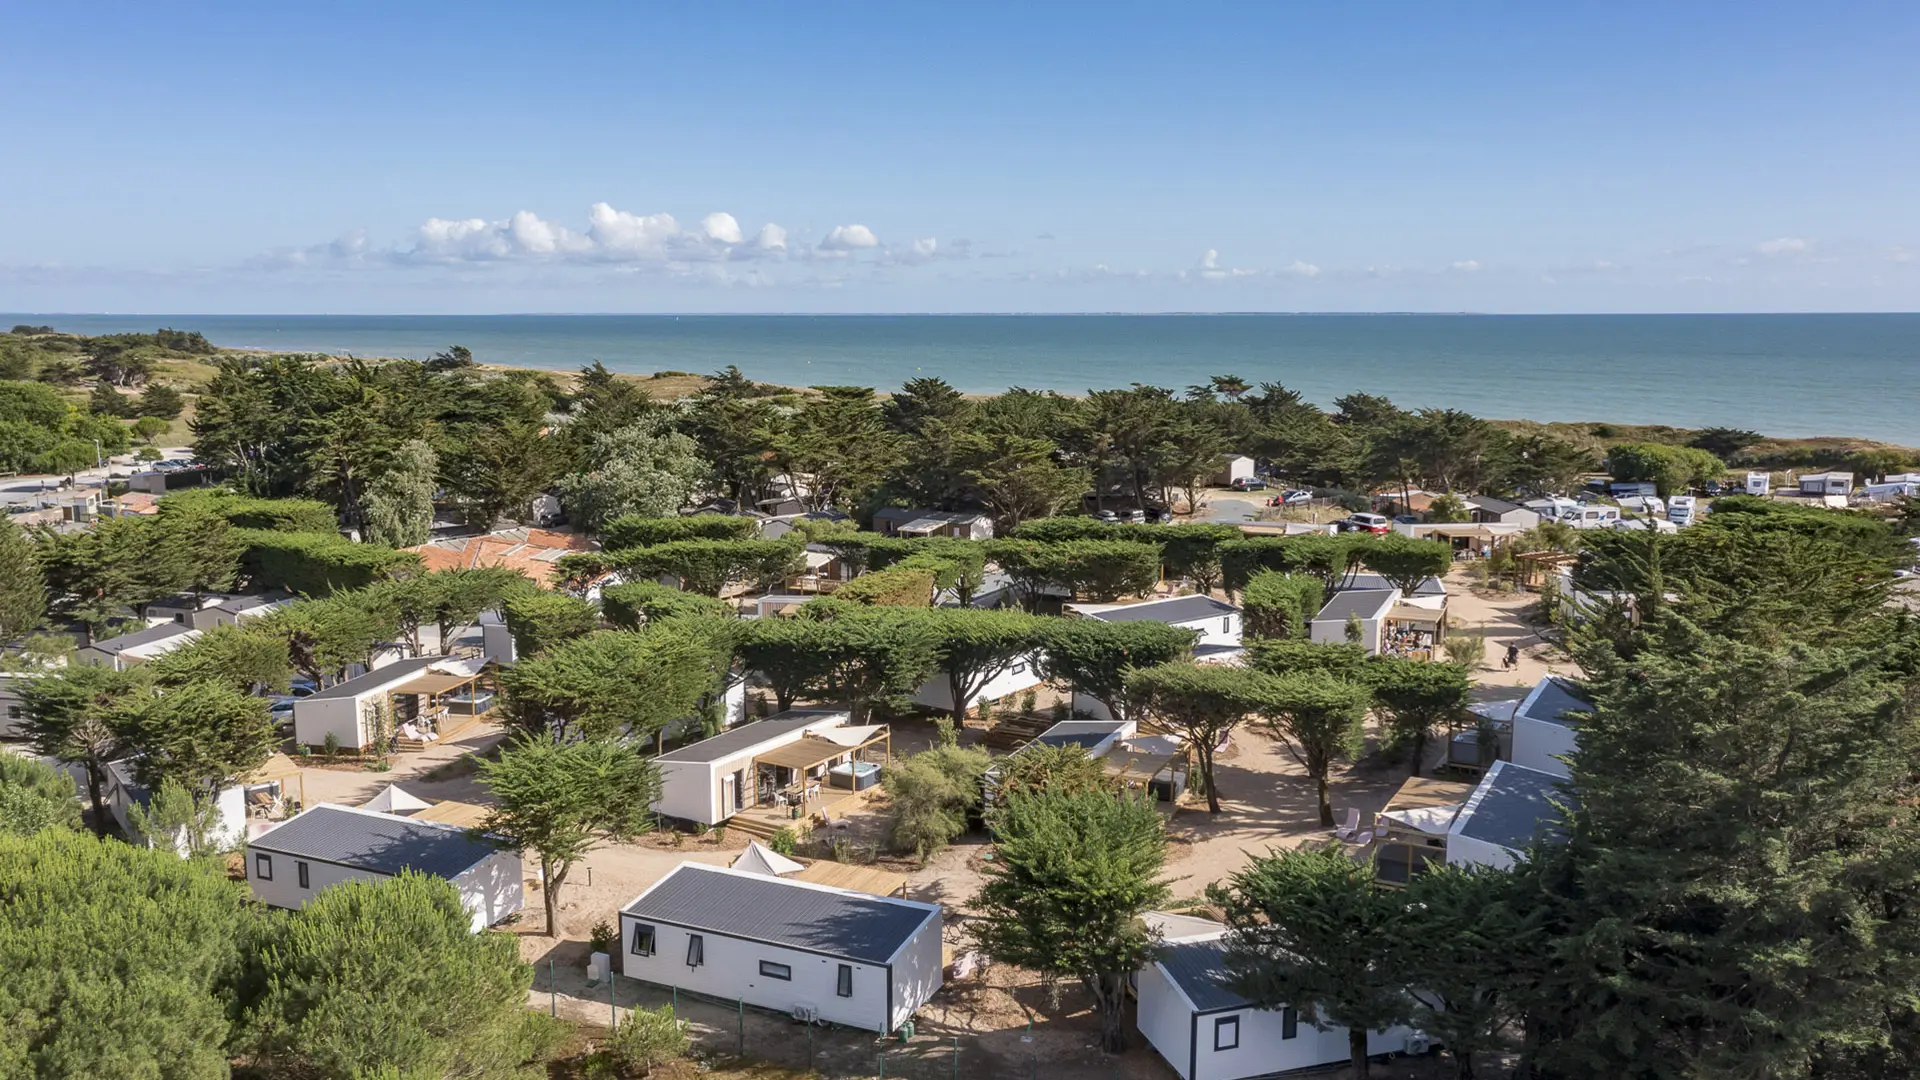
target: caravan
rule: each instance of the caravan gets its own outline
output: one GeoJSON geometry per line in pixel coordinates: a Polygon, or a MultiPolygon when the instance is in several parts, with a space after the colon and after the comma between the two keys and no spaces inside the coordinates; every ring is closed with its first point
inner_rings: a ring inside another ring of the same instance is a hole
{"type": "Polygon", "coordinates": [[[1699,509],[1696,497],[1691,495],[1675,495],[1669,500],[1667,510],[1667,520],[1677,527],[1685,528],[1696,522],[1699,509]]]}

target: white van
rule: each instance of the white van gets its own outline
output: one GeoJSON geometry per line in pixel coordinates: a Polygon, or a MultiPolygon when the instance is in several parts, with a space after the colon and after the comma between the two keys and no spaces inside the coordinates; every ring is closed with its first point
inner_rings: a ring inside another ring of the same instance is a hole
{"type": "Polygon", "coordinates": [[[1669,500],[1667,510],[1667,520],[1679,527],[1687,527],[1695,522],[1698,509],[1696,497],[1691,495],[1674,495],[1669,500]]]}

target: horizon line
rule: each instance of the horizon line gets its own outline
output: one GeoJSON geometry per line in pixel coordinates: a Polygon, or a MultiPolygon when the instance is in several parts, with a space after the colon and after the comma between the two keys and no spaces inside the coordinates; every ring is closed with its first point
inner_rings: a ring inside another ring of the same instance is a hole
{"type": "Polygon", "coordinates": [[[84,311],[0,312],[0,318],[114,317],[119,318],[175,317],[260,318],[515,318],[538,317],[585,318],[873,318],[1068,317],[1264,317],[1287,318],[1404,317],[1531,318],[1883,316],[1920,314],[1914,310],[1834,311],[1701,311],[1499,312],[1460,310],[1379,310],[1357,311],[1327,310],[1168,310],[1150,311],[987,311],[672,311],[650,312],[589,311],[524,311],[476,313],[445,312],[357,312],[84,311]]]}

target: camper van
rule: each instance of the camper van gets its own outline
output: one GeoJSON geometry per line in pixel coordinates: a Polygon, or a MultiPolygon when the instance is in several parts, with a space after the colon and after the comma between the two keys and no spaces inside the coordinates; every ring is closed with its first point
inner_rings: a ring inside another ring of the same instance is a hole
{"type": "Polygon", "coordinates": [[[1745,487],[1746,494],[1757,496],[1768,496],[1771,492],[1771,474],[1767,472],[1750,472],[1746,474],[1745,487]]]}
{"type": "Polygon", "coordinates": [[[1698,510],[1696,497],[1691,495],[1675,495],[1670,498],[1667,509],[1667,520],[1678,527],[1688,527],[1697,520],[1696,514],[1698,510]]]}
{"type": "Polygon", "coordinates": [[[1556,520],[1576,529],[1607,528],[1620,520],[1620,508],[1611,505],[1583,503],[1557,497],[1529,501],[1523,505],[1533,510],[1544,520],[1556,520]]]}

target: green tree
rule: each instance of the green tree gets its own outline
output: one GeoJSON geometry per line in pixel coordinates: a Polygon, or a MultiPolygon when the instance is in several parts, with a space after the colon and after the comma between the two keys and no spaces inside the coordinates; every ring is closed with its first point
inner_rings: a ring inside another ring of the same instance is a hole
{"type": "Polygon", "coordinates": [[[398,629],[397,618],[371,594],[345,593],[291,604],[253,622],[247,629],[285,641],[289,661],[295,670],[319,686],[339,675],[352,665],[368,663],[377,644],[392,638],[398,629]]]}
{"type": "Polygon", "coordinates": [[[19,725],[20,733],[37,754],[53,757],[80,767],[85,776],[96,834],[104,836],[108,819],[103,796],[107,764],[124,756],[127,750],[123,711],[128,702],[145,686],[144,672],[118,672],[104,666],[78,665],[19,681],[17,690],[24,716],[19,725]]]}
{"type": "Polygon", "coordinates": [[[647,516],[631,513],[611,519],[602,530],[602,541],[607,550],[616,551],[686,540],[752,540],[759,536],[757,520],[751,517],[704,513],[684,516],[647,516]]]}
{"type": "Polygon", "coordinates": [[[590,602],[566,594],[541,591],[526,593],[507,600],[502,609],[507,627],[514,641],[516,655],[530,659],[563,643],[584,637],[596,629],[599,622],[598,613],[590,602]]]}
{"type": "Polygon", "coordinates": [[[802,546],[784,539],[722,540],[690,539],[610,552],[605,559],[635,578],[673,577],[688,591],[716,597],[733,583],[750,582],[761,588],[770,588],[804,567],[802,546]]]}
{"type": "Polygon", "coordinates": [[[1226,887],[1210,886],[1209,900],[1224,909],[1230,929],[1224,941],[1227,986],[1259,1008],[1292,1008],[1318,1029],[1347,1027],[1353,1076],[1368,1077],[1367,1033],[1407,1022],[1412,1012],[1398,936],[1394,931],[1405,901],[1395,892],[1374,888],[1372,867],[1333,845],[1273,852],[1232,875],[1226,887]]]}
{"type": "Polygon", "coordinates": [[[1129,667],[1149,667],[1189,656],[1198,636],[1191,630],[1153,621],[1111,622],[1088,618],[1070,618],[1047,623],[1040,672],[1047,681],[1069,685],[1074,691],[1099,701],[1115,719],[1133,719],[1132,701],[1127,692],[1126,671],[1129,667]]]}
{"type": "Polygon", "coordinates": [[[769,617],[751,621],[744,629],[736,646],[744,668],[766,679],[774,693],[777,710],[783,711],[792,708],[795,701],[823,693],[831,662],[825,651],[816,646],[817,626],[814,620],[801,618],[769,617]]]}
{"type": "Polygon", "coordinates": [[[960,478],[977,497],[982,508],[992,517],[996,528],[1002,535],[1028,520],[1051,516],[1077,503],[1090,482],[1086,469],[1058,459],[1058,447],[1050,438],[1023,435],[990,425],[956,433],[954,440],[955,467],[960,478]]]}
{"type": "Polygon", "coordinates": [[[370,542],[396,548],[415,546],[426,542],[431,537],[434,497],[437,491],[438,456],[427,441],[415,439],[402,444],[396,449],[386,468],[367,483],[365,495],[365,537],[370,542]]]}
{"type": "Polygon", "coordinates": [[[217,803],[211,799],[199,799],[178,781],[168,777],[152,788],[150,801],[144,806],[134,802],[127,809],[130,839],[143,842],[149,846],[188,858],[206,858],[216,855],[227,846],[228,838],[220,835],[220,813],[217,803]]]}
{"type": "Polygon", "coordinates": [[[1194,754],[1193,763],[1207,797],[1209,813],[1220,813],[1220,803],[1214,779],[1214,754],[1219,745],[1270,695],[1260,684],[1271,682],[1271,677],[1238,666],[1198,665],[1183,660],[1130,670],[1126,676],[1126,694],[1136,710],[1144,713],[1160,728],[1181,737],[1194,754]]]}
{"type": "Polygon", "coordinates": [[[1436,726],[1455,720],[1463,714],[1470,696],[1471,682],[1465,665],[1382,656],[1369,659],[1360,674],[1371,689],[1374,705],[1384,715],[1391,743],[1409,748],[1412,775],[1418,775],[1424,761],[1427,742],[1436,726]]]}
{"type": "Polygon", "coordinates": [[[700,483],[710,474],[712,466],[700,456],[694,440],[670,428],[664,416],[652,415],[638,422],[594,437],[588,450],[585,470],[562,477],[556,489],[573,525],[587,533],[598,533],[606,523],[629,514],[656,518],[675,515],[691,501],[700,483]]]}
{"type": "Polygon", "coordinates": [[[406,870],[387,881],[343,881],[318,892],[299,910],[264,924],[252,963],[257,996],[250,994],[239,1040],[250,1058],[270,1075],[326,1077],[521,1077],[528,1061],[530,1022],[525,1005],[533,974],[511,935],[470,932],[470,916],[453,885],[441,878],[406,870]]]}
{"type": "Polygon", "coordinates": [[[158,1080],[223,1080],[228,1076],[229,998],[226,988],[240,961],[239,943],[245,923],[244,888],[229,880],[222,867],[66,830],[50,829],[28,837],[0,837],[0,955],[0,1001],[5,1003],[7,1020],[0,1028],[0,1059],[13,1077],[152,1077],[158,1080]]]}
{"type": "Polygon", "coordinates": [[[1614,478],[1621,481],[1650,481],[1656,484],[1657,493],[1663,497],[1721,478],[1728,470],[1719,458],[1703,450],[1660,443],[1624,443],[1610,447],[1607,452],[1607,465],[1614,478]]]}
{"type": "Polygon", "coordinates": [[[500,674],[504,715],[509,724],[531,735],[547,734],[557,738],[617,739],[626,736],[638,741],[652,738],[671,722],[693,716],[710,683],[715,662],[709,641],[678,626],[662,626],[641,632],[601,631],[566,640],[528,656],[500,674]]]}
{"type": "Polygon", "coordinates": [[[480,428],[458,446],[443,453],[441,466],[446,487],[466,508],[469,524],[488,531],[504,516],[529,514],[533,499],[547,488],[560,468],[558,448],[537,419],[514,418],[480,428]]]}
{"type": "Polygon", "coordinates": [[[1475,1057],[1505,1048],[1507,1026],[1517,1019],[1518,990],[1524,978],[1522,966],[1545,953],[1536,928],[1511,895],[1516,887],[1510,872],[1486,866],[1440,866],[1415,875],[1401,894],[1402,906],[1389,930],[1407,985],[1420,991],[1411,1000],[1413,1026],[1440,1041],[1456,1064],[1455,1075],[1462,1080],[1472,1080],[1475,1057]]]}
{"type": "Polygon", "coordinates": [[[622,1067],[642,1077],[650,1076],[654,1068],[686,1056],[691,1047],[691,1039],[686,1022],[676,1017],[673,1006],[663,1004],[656,1009],[634,1008],[607,1041],[608,1054],[622,1067]]]}
{"type": "Polygon", "coordinates": [[[952,704],[950,711],[956,724],[961,724],[983,688],[1018,664],[1030,663],[1044,641],[1045,622],[1023,613],[962,608],[934,608],[919,616],[933,629],[937,672],[945,677],[952,704]]]}
{"type": "Polygon", "coordinates": [[[1124,1019],[1127,979],[1149,959],[1155,943],[1141,916],[1169,900],[1172,891],[1160,878],[1165,868],[1167,840],[1159,811],[1142,795],[1116,796],[1108,792],[1038,793],[1004,799],[992,816],[996,859],[986,865],[986,882],[972,903],[974,935],[989,958],[1039,973],[1045,979],[1077,979],[1092,998],[1101,1021],[1101,1046],[1109,1054],[1127,1049],[1124,1019]]]}
{"type": "Polygon", "coordinates": [[[11,642],[17,640],[37,627],[45,616],[47,608],[47,595],[34,544],[20,527],[9,521],[0,521],[0,641],[11,642]]]}
{"type": "Polygon", "coordinates": [[[698,445],[700,456],[712,463],[714,483],[724,495],[746,505],[764,496],[773,470],[764,451],[782,441],[787,421],[763,388],[747,379],[732,365],[715,375],[692,397],[683,416],[685,429],[698,445]]]}
{"type": "Polygon", "coordinates": [[[150,382],[142,391],[137,406],[139,415],[169,421],[177,419],[185,407],[184,397],[178,390],[161,383],[150,382]]]}
{"type": "Polygon", "coordinates": [[[566,742],[550,737],[523,737],[510,745],[497,760],[480,762],[480,778],[495,801],[478,830],[507,847],[534,853],[541,865],[547,936],[558,936],[559,895],[572,868],[598,842],[628,842],[653,828],[652,806],[660,794],[659,770],[629,743],[598,740],[566,742]]]}
{"type": "Polygon", "coordinates": [[[1329,788],[1331,770],[1334,762],[1356,758],[1363,745],[1365,717],[1371,697],[1366,686],[1324,672],[1304,671],[1268,680],[1257,685],[1261,696],[1258,709],[1292,756],[1315,782],[1321,825],[1331,827],[1335,824],[1329,788]]]}
{"type": "Polygon", "coordinates": [[[940,746],[901,759],[888,767],[880,781],[889,798],[889,842],[895,851],[910,852],[923,861],[968,831],[970,818],[979,811],[983,797],[982,781],[993,759],[984,749],[940,746]]]}
{"type": "Polygon", "coordinates": [[[1090,756],[1083,747],[1076,745],[1055,746],[1034,742],[994,763],[991,777],[996,797],[1002,799],[1039,793],[1066,794],[1084,792],[1113,793],[1117,784],[1108,774],[1103,761],[1090,756]]]}
{"type": "Polygon", "coordinates": [[[150,447],[162,435],[167,434],[171,426],[167,421],[151,416],[141,416],[132,426],[132,430],[139,439],[150,447]]]}
{"type": "Polygon", "coordinates": [[[96,384],[88,400],[88,410],[98,416],[120,419],[134,415],[135,405],[134,400],[121,393],[108,383],[103,381],[96,384]]]}
{"type": "Polygon", "coordinates": [[[861,608],[843,605],[828,609],[829,615],[813,619],[813,643],[826,663],[820,683],[825,694],[846,703],[856,724],[864,724],[876,705],[900,705],[937,670],[936,632],[918,612],[894,608],[861,608]]]}
{"type": "Polygon", "coordinates": [[[601,594],[602,613],[608,622],[621,629],[634,630],[662,621],[692,616],[731,616],[733,612],[731,605],[713,598],[672,588],[650,581],[637,581],[605,588],[601,594]]]}
{"type": "Polygon", "coordinates": [[[1404,593],[1411,594],[1419,584],[1428,578],[1444,575],[1452,564],[1451,547],[1444,541],[1418,539],[1394,533],[1370,537],[1354,545],[1352,558],[1404,593]]]}
{"type": "Polygon", "coordinates": [[[265,763],[279,741],[265,700],[221,682],[199,681],[160,694],[140,696],[128,702],[121,722],[129,748],[137,754],[135,773],[144,784],[155,789],[168,780],[180,783],[197,801],[211,800],[219,790],[265,763]]]}
{"type": "Polygon", "coordinates": [[[801,404],[775,451],[789,474],[805,480],[809,493],[805,499],[812,510],[836,509],[850,513],[864,508],[902,459],[903,445],[900,436],[889,430],[870,387],[821,386],[801,404]]]}
{"type": "Polygon", "coordinates": [[[82,823],[74,782],[68,774],[33,758],[11,753],[0,753],[0,835],[31,835],[46,829],[77,829],[82,823]]]}
{"type": "Polygon", "coordinates": [[[1248,579],[1242,587],[1241,596],[1245,634],[1249,637],[1276,639],[1304,639],[1309,635],[1311,621],[1323,605],[1323,586],[1318,579],[1305,575],[1293,575],[1264,570],[1248,579]]]}
{"type": "Polygon", "coordinates": [[[210,628],[191,641],[146,664],[160,685],[176,688],[201,683],[221,684],[246,694],[257,691],[283,693],[289,688],[291,667],[286,639],[248,627],[229,625],[210,628]]]}
{"type": "Polygon", "coordinates": [[[1427,513],[1428,520],[1437,523],[1458,523],[1470,520],[1470,512],[1465,501],[1450,491],[1434,497],[1430,502],[1427,513]]]}

